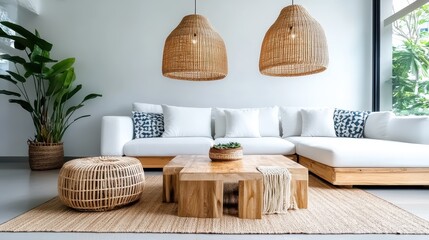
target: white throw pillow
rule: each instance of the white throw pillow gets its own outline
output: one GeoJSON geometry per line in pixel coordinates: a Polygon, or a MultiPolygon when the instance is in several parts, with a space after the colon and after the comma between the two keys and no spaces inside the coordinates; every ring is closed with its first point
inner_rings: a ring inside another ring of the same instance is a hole
{"type": "Polygon", "coordinates": [[[280,109],[281,123],[283,135],[283,137],[298,136],[300,136],[302,131],[302,119],[301,114],[300,112],[301,108],[295,107],[281,107],[280,109]]]}
{"type": "Polygon", "coordinates": [[[333,116],[334,114],[334,109],[301,109],[302,125],[302,131],[301,136],[312,137],[336,137],[336,133],[335,133],[333,116]]]}
{"type": "Polygon", "coordinates": [[[242,110],[225,110],[226,124],[226,129],[225,138],[244,137],[261,137],[259,129],[259,109],[244,109],[242,110]]]}
{"type": "Polygon", "coordinates": [[[211,108],[201,108],[179,107],[164,105],[162,105],[163,112],[164,116],[164,128],[165,130],[162,137],[211,137],[211,108]]]}
{"type": "Polygon", "coordinates": [[[225,110],[259,110],[259,130],[262,137],[280,137],[279,128],[279,108],[276,106],[272,107],[260,108],[231,109],[219,108],[213,108],[213,112],[215,123],[215,134],[214,138],[221,138],[225,137],[226,129],[226,123],[225,110]]]}
{"type": "Polygon", "coordinates": [[[133,111],[137,112],[154,113],[163,113],[163,109],[162,109],[161,105],[153,104],[143,103],[139,103],[135,102],[137,103],[133,103],[133,111]]]}
{"type": "Polygon", "coordinates": [[[391,112],[389,111],[386,111],[382,112],[374,112],[370,113],[366,121],[364,129],[364,136],[367,138],[377,139],[381,139],[386,140],[388,137],[388,126],[390,119],[395,115],[391,112]]]}

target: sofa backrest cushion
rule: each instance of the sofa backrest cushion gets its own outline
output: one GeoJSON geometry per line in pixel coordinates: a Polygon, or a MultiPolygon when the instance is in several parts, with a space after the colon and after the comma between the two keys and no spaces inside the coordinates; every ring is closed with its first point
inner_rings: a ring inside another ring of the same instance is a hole
{"type": "Polygon", "coordinates": [[[211,108],[201,108],[179,107],[174,106],[162,105],[162,108],[164,116],[164,132],[162,136],[163,137],[212,137],[211,132],[211,108]]]}
{"type": "Polygon", "coordinates": [[[393,113],[388,111],[383,111],[385,112],[374,112],[370,113],[366,121],[364,131],[364,136],[367,138],[378,139],[382,139],[386,140],[388,137],[388,125],[390,120],[394,115],[393,113]]]}
{"type": "Polygon", "coordinates": [[[302,120],[300,110],[301,112],[301,108],[295,107],[280,107],[281,124],[283,136],[283,137],[298,136],[302,135],[301,134],[302,128],[302,120]]]}
{"type": "Polygon", "coordinates": [[[429,117],[414,117],[391,117],[388,128],[388,135],[387,133],[388,140],[399,141],[403,142],[425,144],[429,144],[429,117]]]}
{"type": "Polygon", "coordinates": [[[308,137],[336,137],[336,132],[335,134],[333,115],[334,117],[334,109],[327,108],[323,109],[301,109],[302,125],[302,131],[301,136],[308,137]]]}
{"type": "Polygon", "coordinates": [[[154,104],[142,103],[135,102],[134,104],[133,102],[133,111],[139,112],[152,113],[163,113],[163,111],[161,105],[154,104]]]}
{"type": "Polygon", "coordinates": [[[238,109],[234,110],[225,110],[226,124],[226,129],[225,138],[249,138],[261,137],[260,132],[259,113],[259,109],[238,109]]]}
{"type": "Polygon", "coordinates": [[[262,137],[280,137],[279,118],[279,108],[276,106],[273,107],[259,108],[228,109],[226,108],[213,108],[213,113],[215,121],[215,134],[214,138],[221,138],[225,137],[226,129],[226,125],[225,110],[238,110],[255,109],[259,109],[259,132],[262,137]]]}

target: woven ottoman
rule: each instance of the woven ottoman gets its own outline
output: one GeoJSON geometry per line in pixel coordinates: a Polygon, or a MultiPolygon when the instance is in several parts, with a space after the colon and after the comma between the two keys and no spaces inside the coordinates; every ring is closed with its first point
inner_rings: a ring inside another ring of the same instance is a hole
{"type": "Polygon", "coordinates": [[[126,157],[91,157],[72,160],[64,164],[60,171],[58,181],[58,192],[59,198],[65,205],[80,211],[105,211],[114,209],[131,203],[139,200],[144,188],[145,180],[143,168],[139,160],[134,158],[126,157]]]}

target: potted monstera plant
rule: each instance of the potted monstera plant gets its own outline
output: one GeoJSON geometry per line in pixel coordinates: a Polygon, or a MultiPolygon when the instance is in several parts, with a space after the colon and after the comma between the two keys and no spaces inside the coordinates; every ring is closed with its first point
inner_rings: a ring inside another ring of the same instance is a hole
{"type": "Polygon", "coordinates": [[[73,102],[78,104],[71,104],[71,100],[82,88],[82,84],[74,85],[76,77],[73,65],[76,59],[70,58],[59,61],[52,59],[50,55],[53,45],[40,37],[37,30],[33,33],[18,25],[10,22],[0,22],[8,31],[0,28],[0,37],[8,39],[13,42],[13,48],[22,54],[14,56],[7,54],[0,55],[0,58],[9,62],[9,70],[4,75],[0,75],[0,79],[9,82],[12,86],[11,88],[0,90],[0,94],[9,96],[9,102],[20,106],[30,114],[35,130],[35,137],[28,140],[30,168],[34,170],[43,170],[59,168],[63,163],[64,155],[62,138],[71,124],[82,118],[88,117],[91,115],[74,116],[75,112],[84,106],[86,101],[102,96],[98,94],[88,94],[82,100],[73,102]],[[10,34],[12,29],[16,34],[10,34]]]}

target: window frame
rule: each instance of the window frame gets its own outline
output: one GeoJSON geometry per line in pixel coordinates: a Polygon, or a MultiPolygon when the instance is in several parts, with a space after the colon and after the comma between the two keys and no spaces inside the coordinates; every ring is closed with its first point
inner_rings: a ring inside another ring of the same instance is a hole
{"type": "Polygon", "coordinates": [[[429,0],[417,0],[399,11],[395,13],[383,20],[381,16],[382,16],[382,0],[372,0],[372,57],[373,55],[372,62],[372,111],[376,112],[380,111],[381,105],[381,57],[381,53],[382,49],[381,45],[382,39],[382,27],[385,27],[391,24],[395,21],[420,7],[429,2],[429,0]]]}

